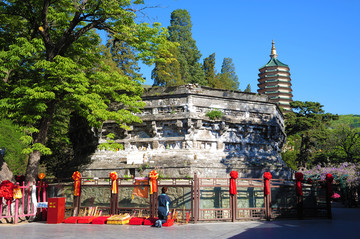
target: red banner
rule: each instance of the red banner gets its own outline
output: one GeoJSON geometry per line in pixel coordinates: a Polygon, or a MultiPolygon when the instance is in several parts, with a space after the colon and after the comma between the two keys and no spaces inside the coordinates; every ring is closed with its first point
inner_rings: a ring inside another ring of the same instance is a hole
{"type": "Polygon", "coordinates": [[[150,194],[154,194],[153,193],[158,191],[157,187],[157,183],[158,173],[154,170],[153,170],[149,173],[150,185],[150,194]]]}
{"type": "Polygon", "coordinates": [[[304,177],[303,173],[299,172],[297,172],[295,173],[296,185],[296,195],[298,196],[302,196],[303,194],[301,182],[302,181],[304,180],[304,177]]]}
{"type": "Polygon", "coordinates": [[[134,196],[140,197],[143,198],[148,198],[149,190],[149,186],[148,188],[149,183],[148,179],[144,178],[145,179],[136,179],[135,177],[135,185],[136,185],[133,190],[132,197],[134,200],[134,196]]]}
{"type": "Polygon", "coordinates": [[[117,173],[114,171],[115,172],[110,172],[109,176],[112,181],[112,188],[111,186],[112,190],[111,189],[112,193],[113,194],[117,194],[118,192],[118,186],[116,181],[118,177],[117,173]]]}
{"type": "Polygon", "coordinates": [[[272,179],[272,176],[270,172],[265,172],[263,176],[263,177],[265,181],[264,193],[265,195],[269,195],[270,193],[270,179],[272,179]]]}
{"type": "Polygon", "coordinates": [[[230,180],[230,194],[234,195],[237,194],[236,181],[236,180],[238,177],[238,172],[236,171],[231,171],[230,174],[231,179],[230,180]]]}
{"type": "Polygon", "coordinates": [[[73,173],[72,177],[75,182],[74,183],[74,196],[79,196],[80,194],[80,185],[81,173],[78,171],[77,171],[73,173]]]}

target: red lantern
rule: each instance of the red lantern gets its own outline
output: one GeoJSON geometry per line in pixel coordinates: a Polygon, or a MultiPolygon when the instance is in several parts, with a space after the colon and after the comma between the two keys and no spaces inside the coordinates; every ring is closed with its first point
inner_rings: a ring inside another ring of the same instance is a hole
{"type": "Polygon", "coordinates": [[[269,182],[272,178],[272,176],[270,172],[265,172],[263,176],[263,177],[265,181],[265,186],[264,191],[265,195],[269,195],[270,193],[270,182],[269,182]]]}
{"type": "Polygon", "coordinates": [[[40,180],[44,179],[46,175],[44,173],[40,173],[39,172],[38,177],[40,180]]]}
{"type": "Polygon", "coordinates": [[[46,175],[44,173],[40,173],[39,172],[38,177],[40,180],[38,187],[38,191],[40,192],[42,188],[43,184],[43,181],[42,181],[45,177],[46,175]]]}
{"type": "Polygon", "coordinates": [[[230,180],[230,194],[234,195],[237,194],[236,181],[236,180],[238,177],[238,172],[236,171],[231,171],[230,174],[231,179],[230,180]]]}

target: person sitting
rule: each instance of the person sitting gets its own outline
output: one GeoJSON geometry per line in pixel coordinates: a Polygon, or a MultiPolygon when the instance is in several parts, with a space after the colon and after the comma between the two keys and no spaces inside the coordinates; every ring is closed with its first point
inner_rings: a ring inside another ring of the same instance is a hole
{"type": "Polygon", "coordinates": [[[166,195],[167,189],[167,187],[163,187],[162,190],[162,194],[158,196],[158,214],[159,220],[156,221],[155,226],[156,227],[162,227],[162,224],[167,222],[167,220],[169,212],[169,206],[171,202],[171,201],[168,195],[166,195]]]}

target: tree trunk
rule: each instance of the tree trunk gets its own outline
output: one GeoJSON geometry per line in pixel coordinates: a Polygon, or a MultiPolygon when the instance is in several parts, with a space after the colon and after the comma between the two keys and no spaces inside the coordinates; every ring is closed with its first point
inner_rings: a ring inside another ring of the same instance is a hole
{"type": "Polygon", "coordinates": [[[4,160],[2,156],[0,154],[0,182],[6,180],[13,181],[13,182],[15,181],[14,178],[13,174],[9,168],[7,164],[4,160]]]}
{"type": "MultiPolygon", "coordinates": [[[[54,112],[54,102],[52,102],[48,104],[47,113],[47,117],[44,117],[40,123],[39,132],[35,140],[34,139],[34,143],[40,143],[44,145],[45,145],[47,136],[54,112]]],[[[26,174],[26,181],[28,182],[32,182],[36,180],[37,178],[39,165],[41,156],[41,152],[34,150],[30,155],[27,167],[26,174]]]]}
{"type": "Polygon", "coordinates": [[[38,169],[40,160],[41,154],[39,151],[35,151],[30,154],[30,155],[26,171],[26,182],[32,182],[36,181],[38,173],[38,169]]]}

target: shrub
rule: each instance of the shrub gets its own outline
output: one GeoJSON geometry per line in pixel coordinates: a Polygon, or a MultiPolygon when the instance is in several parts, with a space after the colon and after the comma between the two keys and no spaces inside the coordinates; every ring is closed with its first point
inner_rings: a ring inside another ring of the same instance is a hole
{"type": "Polygon", "coordinates": [[[210,118],[211,120],[220,119],[223,115],[222,111],[221,111],[217,109],[209,111],[206,114],[206,116],[210,118]]]}

